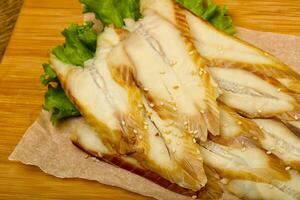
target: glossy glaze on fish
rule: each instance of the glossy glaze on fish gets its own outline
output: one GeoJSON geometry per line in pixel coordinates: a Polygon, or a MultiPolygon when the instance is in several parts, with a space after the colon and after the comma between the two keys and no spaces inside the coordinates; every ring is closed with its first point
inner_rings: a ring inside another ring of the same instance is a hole
{"type": "Polygon", "coordinates": [[[162,130],[157,130],[157,125],[152,123],[143,105],[143,97],[140,89],[136,87],[130,67],[126,67],[126,60],[118,59],[124,61],[122,66],[114,65],[110,67],[113,63],[107,61],[107,55],[111,52],[113,53],[118,52],[118,48],[113,48],[119,43],[118,36],[113,29],[108,28],[99,37],[100,50],[96,52],[95,58],[86,62],[84,69],[66,65],[53,57],[52,64],[58,75],[62,84],[68,95],[73,101],[86,119],[97,131],[100,135],[105,145],[109,146],[109,150],[114,150],[119,154],[130,154],[136,159],[145,167],[159,174],[171,182],[192,190],[198,190],[206,184],[206,177],[203,168],[203,163],[201,155],[195,151],[197,148],[193,142],[192,138],[181,138],[177,137],[176,143],[171,140],[173,149],[178,146],[176,156],[173,157],[166,143],[157,133],[162,130]],[[116,141],[109,135],[110,131],[110,126],[106,129],[98,129],[99,124],[112,124],[111,120],[115,122],[116,136],[116,141]],[[126,144],[129,150],[125,151],[117,146],[121,143],[126,144]],[[184,145],[185,141],[189,141],[189,145],[184,145]],[[180,146],[177,141],[182,141],[180,146]]]}
{"type": "Polygon", "coordinates": [[[125,47],[126,51],[133,63],[135,70],[138,83],[143,88],[148,99],[152,104],[153,109],[157,111],[162,118],[174,121],[184,129],[192,133],[196,137],[205,142],[208,130],[216,136],[219,131],[219,115],[216,103],[216,86],[210,77],[205,66],[200,58],[198,59],[196,51],[191,47],[179,29],[158,15],[152,12],[148,12],[146,16],[136,24],[136,28],[125,43],[125,47]]]}

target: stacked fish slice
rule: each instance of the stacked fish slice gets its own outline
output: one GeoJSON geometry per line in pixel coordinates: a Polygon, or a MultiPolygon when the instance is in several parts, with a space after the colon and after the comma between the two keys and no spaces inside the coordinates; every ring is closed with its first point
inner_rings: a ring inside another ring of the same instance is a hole
{"type": "Polygon", "coordinates": [[[107,27],[98,37],[96,55],[84,63],[84,69],[63,62],[51,54],[51,64],[68,96],[85,119],[72,135],[72,142],[93,156],[142,176],[174,192],[200,199],[218,199],[228,192],[240,198],[251,199],[300,199],[300,140],[299,136],[300,122],[300,78],[298,74],[269,54],[257,48],[217,30],[209,24],[170,0],[158,0],[148,1],[144,0],[140,2],[143,18],[138,21],[126,20],[126,26],[122,29],[107,27]]]}

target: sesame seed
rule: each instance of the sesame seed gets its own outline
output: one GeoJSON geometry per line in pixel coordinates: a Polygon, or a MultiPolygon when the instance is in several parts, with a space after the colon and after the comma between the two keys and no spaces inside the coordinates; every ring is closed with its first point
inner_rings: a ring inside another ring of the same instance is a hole
{"type": "Polygon", "coordinates": [[[246,151],[246,147],[243,147],[242,150],[242,152],[246,151]]]}
{"type": "Polygon", "coordinates": [[[139,109],[140,108],[143,108],[143,105],[142,104],[138,104],[139,109]]]}
{"type": "Polygon", "coordinates": [[[258,140],[258,139],[255,135],[253,138],[254,140],[258,140]]]}
{"type": "Polygon", "coordinates": [[[194,138],[193,137],[193,142],[196,143],[197,143],[196,139],[194,138]]]}
{"type": "Polygon", "coordinates": [[[277,91],[280,92],[281,92],[281,88],[278,88],[277,91]]]}
{"type": "Polygon", "coordinates": [[[219,181],[224,184],[228,184],[229,182],[230,181],[226,178],[223,178],[219,181]]]}
{"type": "Polygon", "coordinates": [[[121,123],[124,127],[126,124],[124,120],[122,120],[121,123]]]}
{"type": "Polygon", "coordinates": [[[192,55],[196,52],[192,50],[192,51],[189,52],[189,55],[192,55]]]}
{"type": "Polygon", "coordinates": [[[297,115],[294,116],[295,120],[298,120],[299,119],[297,115]]]}
{"type": "Polygon", "coordinates": [[[172,108],[174,109],[172,110],[177,111],[177,108],[175,107],[172,108]]]}
{"type": "Polygon", "coordinates": [[[265,153],[269,155],[273,153],[271,151],[267,151],[267,152],[265,153]]]}
{"type": "Polygon", "coordinates": [[[133,129],[133,132],[136,134],[139,132],[135,129],[133,129]]]}
{"type": "Polygon", "coordinates": [[[186,121],[185,120],[184,125],[188,125],[188,122],[186,121]]]}
{"type": "Polygon", "coordinates": [[[237,124],[240,125],[243,123],[240,121],[238,121],[237,124]]]}
{"type": "Polygon", "coordinates": [[[228,127],[228,125],[229,124],[225,123],[221,126],[226,127],[228,127]]]}
{"type": "Polygon", "coordinates": [[[289,166],[288,166],[284,169],[287,171],[288,171],[292,168],[289,166]]]}
{"type": "Polygon", "coordinates": [[[192,133],[194,134],[198,134],[198,130],[196,130],[192,133]]]}
{"type": "Polygon", "coordinates": [[[245,145],[245,142],[243,141],[240,142],[242,143],[240,144],[245,145]]]}
{"type": "Polygon", "coordinates": [[[150,90],[148,88],[144,88],[144,91],[147,92],[150,90]]]}
{"type": "Polygon", "coordinates": [[[192,199],[197,199],[197,197],[198,196],[194,195],[193,194],[192,199]]]}
{"type": "Polygon", "coordinates": [[[148,129],[148,125],[144,125],[144,129],[147,130],[148,129]]]}
{"type": "Polygon", "coordinates": [[[161,102],[160,105],[163,106],[164,104],[164,102],[161,102]]]}
{"type": "Polygon", "coordinates": [[[174,60],[170,62],[170,65],[173,66],[177,64],[177,61],[174,60]]]}
{"type": "Polygon", "coordinates": [[[262,111],[260,109],[256,112],[261,113],[262,113],[262,111]]]}
{"type": "Polygon", "coordinates": [[[258,127],[262,130],[264,128],[261,126],[258,127]]]}
{"type": "Polygon", "coordinates": [[[150,103],[149,105],[152,109],[155,105],[153,103],[150,103]]]}
{"type": "Polygon", "coordinates": [[[142,135],[138,135],[140,136],[137,138],[142,139],[143,138],[142,135]]]}
{"type": "Polygon", "coordinates": [[[201,110],[200,113],[203,114],[206,112],[203,110],[201,110]]]}

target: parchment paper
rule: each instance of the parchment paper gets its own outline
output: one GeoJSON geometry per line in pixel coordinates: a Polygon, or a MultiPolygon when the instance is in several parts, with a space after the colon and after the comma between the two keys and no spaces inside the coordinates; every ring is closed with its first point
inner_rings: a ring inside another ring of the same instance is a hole
{"type": "MultiPolygon", "coordinates": [[[[78,118],[68,120],[61,124],[57,127],[53,127],[49,119],[50,117],[47,112],[41,111],[40,115],[34,124],[27,130],[22,139],[8,159],[14,161],[19,161],[25,164],[38,166],[43,171],[54,176],[62,178],[79,178],[97,181],[101,183],[122,188],[134,192],[147,196],[163,200],[186,199],[191,199],[190,197],[186,197],[169,191],[143,178],[124,170],[97,160],[91,157],[87,158],[85,153],[80,150],[71,143],[69,136],[78,121],[78,118]]],[[[293,67],[295,70],[300,69],[300,37],[296,36],[278,34],[254,31],[240,28],[237,36],[275,55],[287,64],[293,67]]],[[[229,196],[227,199],[231,199],[229,196]]]]}

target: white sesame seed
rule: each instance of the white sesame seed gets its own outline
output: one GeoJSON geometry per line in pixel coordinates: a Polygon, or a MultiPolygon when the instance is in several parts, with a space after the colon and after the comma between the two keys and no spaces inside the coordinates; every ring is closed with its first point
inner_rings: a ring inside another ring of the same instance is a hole
{"type": "Polygon", "coordinates": [[[170,62],[170,65],[173,66],[177,64],[177,61],[174,60],[170,62]]]}
{"type": "Polygon", "coordinates": [[[263,113],[262,112],[260,109],[256,111],[259,113],[263,113]]]}
{"type": "Polygon", "coordinates": [[[138,104],[139,109],[140,108],[143,108],[143,105],[142,104],[138,104]]]}
{"type": "Polygon", "coordinates": [[[177,111],[177,108],[175,107],[172,108],[174,109],[172,110],[177,111]]]}
{"type": "Polygon", "coordinates": [[[203,110],[201,110],[200,113],[203,114],[206,112],[203,110]]]}
{"type": "Polygon", "coordinates": [[[142,139],[143,138],[142,135],[139,135],[139,139],[142,139]]]}
{"type": "Polygon", "coordinates": [[[150,103],[149,105],[152,109],[155,105],[153,103],[150,103]]]}
{"type": "Polygon", "coordinates": [[[240,121],[238,121],[237,124],[240,125],[243,123],[240,121]]]}
{"type": "Polygon", "coordinates": [[[192,199],[197,199],[197,197],[198,196],[194,195],[193,194],[192,199]]]}
{"type": "Polygon", "coordinates": [[[144,88],[144,91],[147,92],[150,90],[148,88],[144,88]]]}
{"type": "Polygon", "coordinates": [[[196,130],[192,133],[194,134],[198,134],[198,130],[196,130]]]}
{"type": "Polygon", "coordinates": [[[294,116],[295,120],[298,120],[299,119],[297,115],[294,116]]]}
{"type": "Polygon", "coordinates": [[[230,181],[226,178],[223,178],[219,181],[224,184],[228,184],[229,182],[230,181]]]}
{"type": "Polygon", "coordinates": [[[287,171],[288,171],[292,168],[289,166],[288,166],[284,169],[287,171]]]}
{"type": "Polygon", "coordinates": [[[271,150],[275,150],[275,147],[271,147],[271,150]]]}
{"type": "Polygon", "coordinates": [[[193,142],[196,143],[197,143],[196,139],[194,138],[193,137],[193,142]]]}
{"type": "Polygon", "coordinates": [[[258,140],[258,139],[255,135],[253,138],[254,140],[258,140]]]}
{"type": "Polygon", "coordinates": [[[185,120],[184,125],[188,125],[188,122],[186,121],[185,120]]]}
{"type": "Polygon", "coordinates": [[[241,144],[244,145],[246,143],[243,141],[241,141],[241,144]]]}
{"type": "Polygon", "coordinates": [[[144,125],[144,129],[147,130],[148,128],[148,126],[146,125],[144,125]]]}
{"type": "Polygon", "coordinates": [[[127,123],[123,120],[122,119],[121,123],[124,127],[126,124],[127,123]]]}
{"type": "Polygon", "coordinates": [[[136,134],[139,132],[135,129],[133,129],[133,132],[136,134]]]}
{"type": "Polygon", "coordinates": [[[195,52],[193,50],[189,52],[189,55],[193,55],[195,52]]]}
{"type": "Polygon", "coordinates": [[[271,151],[267,151],[267,152],[265,153],[269,155],[273,153],[271,151]]]}
{"type": "Polygon", "coordinates": [[[277,91],[280,92],[281,92],[281,88],[278,88],[277,91]]]}
{"type": "Polygon", "coordinates": [[[160,105],[163,106],[164,104],[164,102],[161,102],[160,105]]]}

